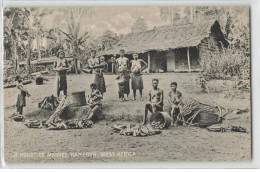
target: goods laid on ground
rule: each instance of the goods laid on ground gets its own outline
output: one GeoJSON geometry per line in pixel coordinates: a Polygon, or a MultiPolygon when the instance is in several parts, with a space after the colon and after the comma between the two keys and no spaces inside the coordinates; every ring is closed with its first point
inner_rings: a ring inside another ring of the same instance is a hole
{"type": "Polygon", "coordinates": [[[85,119],[80,120],[78,119],[73,119],[75,120],[62,121],[62,120],[54,122],[47,124],[46,121],[34,120],[25,120],[25,125],[30,128],[41,128],[45,127],[49,130],[56,130],[73,129],[77,129],[90,128],[92,126],[93,122],[91,120],[85,119]]]}
{"type": "Polygon", "coordinates": [[[62,114],[66,107],[68,107],[70,103],[65,97],[64,100],[63,98],[59,105],[56,109],[55,111],[49,118],[46,122],[46,124],[55,123],[55,121],[56,117],[60,118],[58,117],[62,114]]]}
{"type": "Polygon", "coordinates": [[[152,114],[149,121],[150,121],[151,126],[156,129],[162,129],[167,128],[169,127],[171,123],[171,119],[170,115],[166,112],[156,112],[152,114]]]}
{"type": "Polygon", "coordinates": [[[160,134],[162,132],[158,129],[154,129],[151,125],[136,125],[126,124],[128,125],[120,124],[116,124],[118,125],[113,125],[112,127],[114,130],[114,132],[119,133],[121,135],[131,136],[138,137],[142,137],[152,135],[160,134]]]}
{"type": "Polygon", "coordinates": [[[50,123],[48,124],[48,128],[46,129],[51,130],[66,130],[67,128],[66,124],[63,122],[58,122],[54,123],[50,123]]]}
{"type": "Polygon", "coordinates": [[[21,115],[16,115],[12,117],[13,120],[17,122],[23,122],[24,121],[24,117],[21,115]]]}
{"type": "Polygon", "coordinates": [[[234,132],[239,132],[248,133],[248,130],[246,128],[238,126],[233,126],[220,124],[216,124],[214,125],[209,126],[206,128],[210,131],[217,132],[225,132],[229,131],[234,132]]]}
{"type": "Polygon", "coordinates": [[[25,80],[21,82],[23,83],[21,84],[26,85],[32,83],[32,81],[30,80],[25,80]]]}
{"type": "Polygon", "coordinates": [[[9,84],[4,84],[4,88],[12,88],[16,87],[16,83],[13,83],[9,84]]]}
{"type": "Polygon", "coordinates": [[[193,125],[196,123],[198,123],[201,127],[205,127],[210,125],[220,123],[222,119],[228,112],[228,110],[221,106],[217,104],[215,106],[204,103],[201,102],[193,98],[191,98],[184,101],[183,112],[177,116],[177,121],[184,123],[184,124],[193,125]]]}
{"type": "Polygon", "coordinates": [[[66,124],[68,129],[75,129],[90,128],[92,126],[93,122],[91,120],[83,119],[82,120],[74,119],[75,120],[70,120],[64,123],[66,124]]]}
{"type": "Polygon", "coordinates": [[[25,120],[25,125],[30,128],[41,128],[42,126],[42,122],[39,120],[25,120]]]}
{"type": "MultiPolygon", "coordinates": [[[[4,88],[12,88],[16,87],[17,83],[15,81],[11,81],[13,82],[7,83],[4,84],[4,88]]],[[[25,80],[21,82],[23,83],[21,84],[26,85],[32,83],[32,81],[30,80],[25,80]]]]}
{"type": "Polygon", "coordinates": [[[50,110],[53,110],[59,106],[59,103],[58,98],[52,95],[53,96],[47,97],[45,97],[38,105],[39,108],[50,110]]]}

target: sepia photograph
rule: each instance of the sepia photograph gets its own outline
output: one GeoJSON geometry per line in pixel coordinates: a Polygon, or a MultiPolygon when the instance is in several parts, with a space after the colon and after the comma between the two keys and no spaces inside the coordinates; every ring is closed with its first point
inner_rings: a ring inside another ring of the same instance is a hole
{"type": "Polygon", "coordinates": [[[94,163],[115,162],[119,163],[144,162],[248,162],[252,160],[251,69],[250,6],[91,6],[83,7],[4,7],[3,12],[3,50],[4,144],[4,162],[8,164],[19,163],[94,163]]]}

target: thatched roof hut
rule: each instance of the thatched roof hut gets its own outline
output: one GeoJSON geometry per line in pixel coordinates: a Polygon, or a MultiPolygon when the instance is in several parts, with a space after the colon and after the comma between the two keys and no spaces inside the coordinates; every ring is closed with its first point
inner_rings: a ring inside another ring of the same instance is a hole
{"type": "Polygon", "coordinates": [[[227,47],[228,43],[224,36],[223,32],[221,30],[219,22],[216,20],[211,20],[194,24],[190,24],[175,26],[168,26],[158,27],[152,30],[144,31],[145,32],[131,33],[126,35],[116,44],[109,49],[98,53],[101,55],[108,57],[115,54],[118,54],[120,49],[124,49],[126,52],[126,56],[130,59],[132,58],[131,53],[138,53],[140,58],[141,58],[148,63],[148,72],[169,72],[188,71],[188,72],[200,70],[199,57],[204,53],[214,50],[214,47],[218,47],[220,49],[223,47],[227,47]]]}
{"type": "Polygon", "coordinates": [[[203,39],[213,35],[217,40],[215,41],[221,41],[226,47],[228,44],[220,28],[219,22],[216,20],[211,20],[209,21],[193,24],[189,24],[177,26],[168,26],[158,27],[152,30],[144,31],[145,32],[131,33],[126,35],[115,45],[111,49],[101,52],[100,51],[100,55],[110,55],[117,54],[121,48],[126,50],[126,54],[137,53],[144,53],[155,50],[158,51],[167,51],[180,48],[190,47],[194,47],[199,45],[203,39]]]}

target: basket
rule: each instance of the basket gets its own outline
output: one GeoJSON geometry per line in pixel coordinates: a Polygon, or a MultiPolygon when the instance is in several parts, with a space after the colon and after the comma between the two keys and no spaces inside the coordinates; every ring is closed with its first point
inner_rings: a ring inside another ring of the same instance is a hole
{"type": "Polygon", "coordinates": [[[79,92],[73,92],[72,95],[72,106],[83,106],[87,104],[86,101],[85,95],[85,91],[81,91],[79,92]]]}
{"type": "Polygon", "coordinates": [[[171,119],[170,115],[166,112],[156,112],[152,114],[149,121],[150,121],[150,123],[151,125],[153,121],[154,122],[161,121],[159,122],[164,125],[163,126],[162,128],[168,128],[171,124],[171,119]]]}

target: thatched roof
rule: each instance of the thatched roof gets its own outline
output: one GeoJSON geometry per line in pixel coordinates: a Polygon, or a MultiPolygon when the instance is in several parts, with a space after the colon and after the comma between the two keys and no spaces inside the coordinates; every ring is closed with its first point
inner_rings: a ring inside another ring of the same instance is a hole
{"type": "Polygon", "coordinates": [[[196,46],[205,38],[209,36],[212,31],[216,29],[221,32],[220,36],[224,38],[222,33],[220,29],[220,26],[217,20],[213,20],[209,21],[193,24],[189,24],[177,26],[165,26],[156,28],[152,30],[141,32],[135,33],[131,33],[125,36],[115,45],[111,49],[98,53],[101,55],[107,55],[118,54],[120,49],[125,49],[126,54],[134,53],[144,53],[153,50],[160,51],[164,51],[179,48],[189,47],[196,46]]]}

